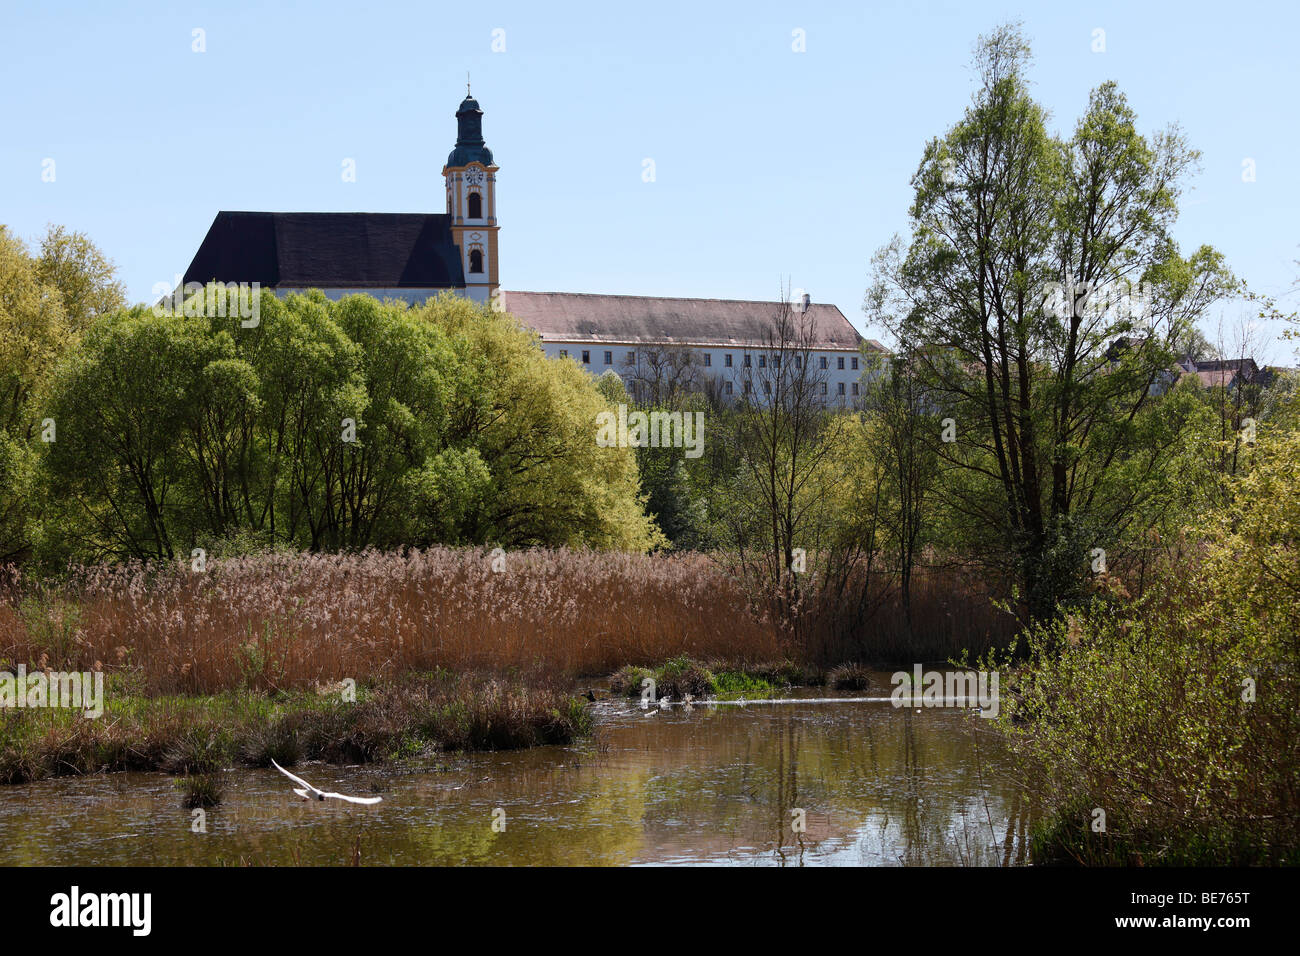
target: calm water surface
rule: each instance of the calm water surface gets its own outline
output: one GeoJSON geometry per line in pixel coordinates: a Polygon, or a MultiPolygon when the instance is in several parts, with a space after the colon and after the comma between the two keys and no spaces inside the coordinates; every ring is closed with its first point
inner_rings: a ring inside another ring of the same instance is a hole
{"type": "MultiPolygon", "coordinates": [[[[470,864],[1023,865],[1028,812],[1008,777],[1006,755],[985,721],[966,709],[896,709],[887,702],[806,703],[641,710],[634,702],[606,701],[596,704],[597,734],[573,746],[459,756],[380,767],[301,764],[294,770],[321,789],[384,797],[374,808],[303,802],[292,794],[289,782],[271,769],[226,771],[223,803],[207,812],[207,834],[194,833],[171,777],[161,774],[109,774],[0,788],[0,826],[9,864],[138,865],[342,864],[359,848],[362,864],[421,865],[470,864]],[[792,831],[795,808],[804,810],[805,832],[792,831]],[[505,830],[493,832],[493,814],[504,810],[505,830]]],[[[874,694],[888,693],[888,676],[881,674],[874,694]]],[[[831,697],[819,689],[795,696],[831,697]]]]}

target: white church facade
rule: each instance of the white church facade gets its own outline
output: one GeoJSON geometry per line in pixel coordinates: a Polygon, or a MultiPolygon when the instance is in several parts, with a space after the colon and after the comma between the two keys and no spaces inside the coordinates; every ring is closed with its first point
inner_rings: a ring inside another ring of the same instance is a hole
{"type": "MultiPolygon", "coordinates": [[[[690,376],[713,389],[720,398],[762,401],[773,357],[767,345],[774,318],[786,307],[776,302],[504,290],[500,283],[499,223],[496,188],[498,168],[482,134],[482,108],[469,94],[457,109],[458,137],[444,167],[446,211],[440,214],[219,212],[183,278],[183,283],[255,283],[280,295],[315,288],[336,299],[356,292],[415,303],[449,290],[510,313],[536,333],[547,356],[572,360],[597,377],[610,369],[621,376],[634,395],[668,365],[691,365],[690,376]]],[[[864,372],[862,350],[884,352],[879,343],[863,339],[835,305],[812,303],[806,297],[792,306],[811,333],[804,347],[828,404],[849,406],[859,397],[864,372]]]]}

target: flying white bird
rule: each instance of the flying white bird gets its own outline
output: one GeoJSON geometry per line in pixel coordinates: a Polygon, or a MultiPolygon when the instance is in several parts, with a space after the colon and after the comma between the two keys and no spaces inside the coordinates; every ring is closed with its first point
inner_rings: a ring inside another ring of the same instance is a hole
{"type": "Polygon", "coordinates": [[[274,767],[291,780],[301,785],[303,789],[295,788],[294,792],[304,799],[322,801],[326,799],[336,799],[356,804],[371,805],[381,802],[382,797],[357,797],[331,792],[324,792],[286,770],[272,759],[271,763],[274,767]]]}

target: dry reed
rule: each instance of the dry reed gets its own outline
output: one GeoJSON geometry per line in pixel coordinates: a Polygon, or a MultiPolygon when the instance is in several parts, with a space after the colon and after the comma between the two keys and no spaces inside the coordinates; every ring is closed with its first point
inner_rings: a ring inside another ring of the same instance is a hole
{"type": "Polygon", "coordinates": [[[161,568],[135,564],[74,568],[59,586],[10,583],[8,600],[0,600],[0,659],[59,669],[102,668],[134,675],[143,693],[212,693],[230,689],[283,690],[353,679],[361,683],[437,668],[515,674],[532,679],[605,675],[624,664],[686,656],[759,662],[780,659],[785,653],[777,628],[749,613],[743,593],[701,555],[649,556],[620,553],[534,550],[509,553],[496,560],[487,550],[437,548],[403,553],[267,554],[212,563],[200,574],[181,564],[161,568]]]}

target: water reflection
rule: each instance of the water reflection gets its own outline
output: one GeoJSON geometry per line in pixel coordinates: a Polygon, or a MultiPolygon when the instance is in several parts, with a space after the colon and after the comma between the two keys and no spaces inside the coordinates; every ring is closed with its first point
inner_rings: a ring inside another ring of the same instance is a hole
{"type": "Polygon", "coordinates": [[[299,801],[275,771],[226,772],[224,802],[207,813],[207,833],[195,833],[170,777],[158,774],[113,774],[0,788],[0,823],[10,864],[342,864],[359,852],[362,863],[402,865],[488,864],[600,865],[692,863],[751,865],[1011,865],[1024,863],[1029,811],[1006,776],[1006,756],[984,721],[969,711],[896,709],[886,702],[652,709],[614,701],[598,703],[598,732],[575,747],[448,757],[430,763],[342,768],[311,763],[298,771],[321,788],[361,794],[377,786],[385,802],[370,808],[299,801]],[[505,830],[492,826],[496,809],[504,811],[505,830]]]}

